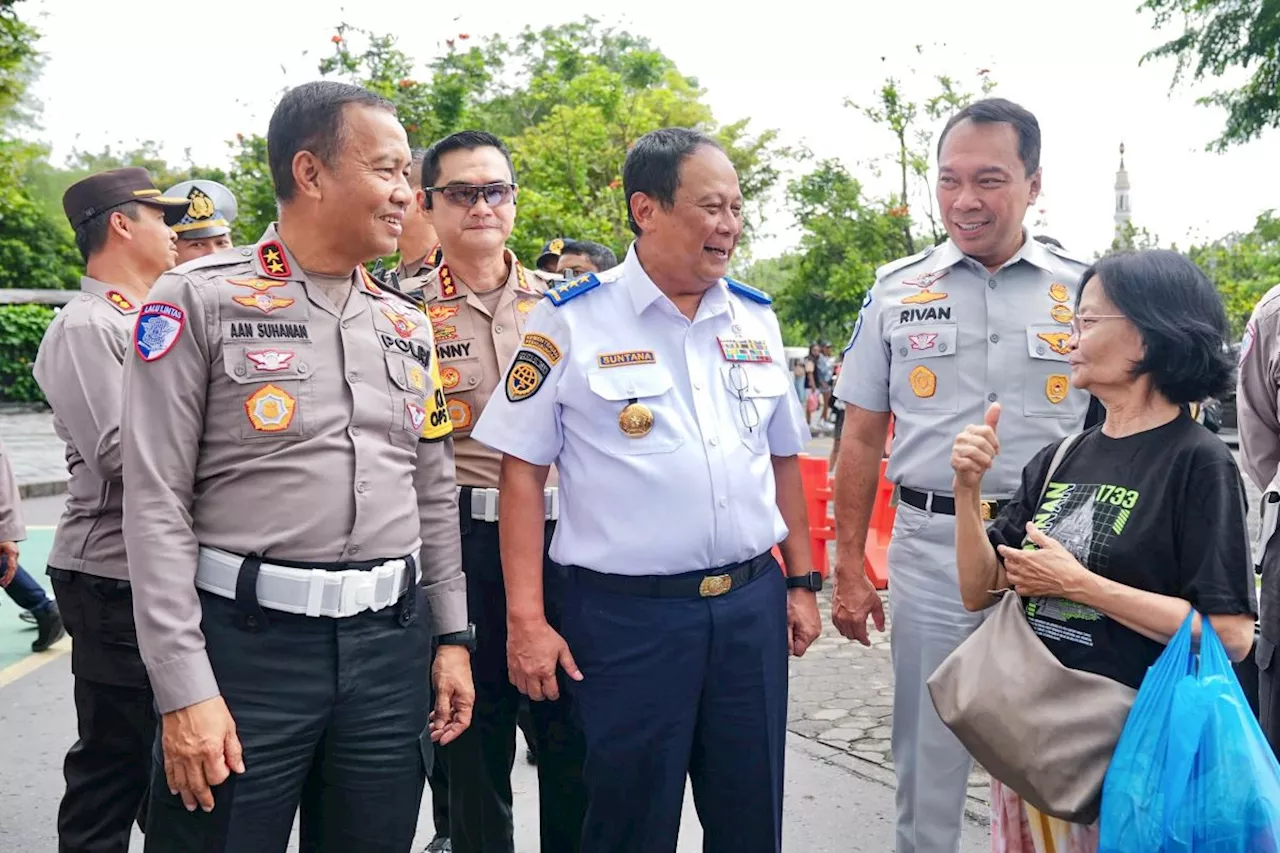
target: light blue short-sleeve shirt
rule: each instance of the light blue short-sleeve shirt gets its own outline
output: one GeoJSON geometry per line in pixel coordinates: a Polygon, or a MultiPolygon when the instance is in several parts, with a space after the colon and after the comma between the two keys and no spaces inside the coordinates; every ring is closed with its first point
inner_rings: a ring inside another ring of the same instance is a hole
{"type": "Polygon", "coordinates": [[[982,483],[985,496],[1010,497],[1020,481],[1022,468],[1040,448],[1082,428],[1090,395],[1070,385],[1067,341],[1085,263],[1028,237],[1017,254],[993,274],[949,241],[883,267],[859,314],[835,390],[836,397],[865,410],[894,413],[895,429],[887,476],[890,481],[921,490],[951,493],[953,475],[950,460],[954,440],[967,424],[981,424],[987,407],[998,401],[1003,405],[999,429],[1002,451],[982,483]]]}
{"type": "Polygon", "coordinates": [[[501,452],[538,465],[555,464],[560,475],[560,517],[549,555],[557,562],[612,574],[664,575],[719,567],[760,555],[785,537],[788,531],[776,506],[772,456],[797,456],[809,435],[787,368],[778,322],[764,294],[722,280],[708,291],[690,322],[646,275],[633,246],[622,265],[598,276],[595,284],[586,279],[555,289],[531,314],[522,343],[506,372],[503,389],[491,399],[471,436],[501,452]],[[651,415],[652,425],[622,418],[628,406],[651,415]]]}

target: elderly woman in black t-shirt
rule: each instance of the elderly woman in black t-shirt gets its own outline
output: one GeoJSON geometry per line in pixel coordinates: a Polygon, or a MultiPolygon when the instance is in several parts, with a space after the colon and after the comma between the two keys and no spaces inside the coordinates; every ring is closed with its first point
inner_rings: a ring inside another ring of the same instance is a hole
{"type": "MultiPolygon", "coordinates": [[[[987,531],[980,515],[981,478],[998,452],[999,406],[991,406],[983,425],[966,427],[954,445],[958,578],[963,601],[972,611],[995,603],[990,591],[1011,586],[1023,597],[1030,625],[1063,665],[1104,675],[1136,688],[1192,608],[1207,616],[1235,662],[1244,659],[1252,648],[1256,602],[1246,520],[1246,498],[1239,473],[1226,444],[1188,416],[1182,405],[1227,391],[1234,372],[1224,344],[1227,328],[1222,300],[1195,264],[1175,252],[1158,250],[1107,256],[1085,272],[1069,341],[1072,384],[1099,397],[1106,409],[1105,423],[1085,433],[1067,452],[1040,503],[1043,483],[1057,444],[1045,448],[1024,467],[1021,488],[987,531]]],[[[1085,852],[1096,849],[1096,830],[1045,817],[996,782],[992,788],[993,839],[997,853],[1085,852]]]]}

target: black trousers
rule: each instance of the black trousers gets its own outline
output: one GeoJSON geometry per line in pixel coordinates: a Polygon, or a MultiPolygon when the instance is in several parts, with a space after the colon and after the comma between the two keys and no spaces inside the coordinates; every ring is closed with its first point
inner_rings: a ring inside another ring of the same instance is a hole
{"type": "MultiPolygon", "coordinates": [[[[515,733],[521,696],[509,680],[507,664],[506,598],[501,566],[497,524],[469,519],[464,511],[461,520],[464,570],[467,576],[469,616],[477,627],[477,647],[473,660],[476,705],[471,728],[443,751],[448,767],[450,834],[454,853],[514,853],[511,776],[515,754],[515,733]]],[[[574,853],[578,851],[586,803],[582,780],[583,742],[562,682],[560,701],[529,702],[536,754],[539,785],[541,850],[545,853],[574,853]]],[[[545,606],[549,622],[558,629],[565,570],[546,558],[544,578],[545,606]]],[[[549,543],[555,525],[547,523],[545,545],[549,543]]],[[[469,506],[469,497],[464,491],[463,507],[469,506]]]]}
{"type": "Polygon", "coordinates": [[[53,590],[67,630],[73,639],[72,659],[78,738],[64,759],[65,792],[58,811],[59,853],[126,853],[134,821],[143,822],[139,812],[146,800],[156,722],[153,698],[137,644],[129,583],[50,568],[53,590]]]}
{"type": "Polygon", "coordinates": [[[269,612],[201,591],[202,624],[210,660],[242,745],[246,771],[214,789],[214,811],[188,813],[179,798],[169,793],[157,738],[146,853],[284,853],[299,805],[302,853],[410,853],[427,770],[433,758],[429,734],[430,616],[424,594],[416,587],[396,605],[342,619],[269,612]]]}

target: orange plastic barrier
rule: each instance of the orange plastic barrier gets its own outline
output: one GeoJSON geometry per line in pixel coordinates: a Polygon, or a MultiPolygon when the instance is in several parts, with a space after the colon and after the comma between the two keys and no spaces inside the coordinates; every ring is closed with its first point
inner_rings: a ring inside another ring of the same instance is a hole
{"type": "Polygon", "coordinates": [[[896,515],[896,509],[893,503],[894,486],[884,476],[889,461],[885,457],[880,464],[880,477],[875,501],[868,530],[864,556],[864,571],[876,589],[883,590],[888,588],[888,568],[887,553],[896,515]]]}
{"type": "Polygon", "coordinates": [[[812,557],[815,568],[825,579],[829,574],[827,543],[835,538],[834,521],[829,517],[828,508],[833,496],[828,473],[828,462],[826,458],[801,454],[799,458],[809,520],[809,531],[812,557]]]}

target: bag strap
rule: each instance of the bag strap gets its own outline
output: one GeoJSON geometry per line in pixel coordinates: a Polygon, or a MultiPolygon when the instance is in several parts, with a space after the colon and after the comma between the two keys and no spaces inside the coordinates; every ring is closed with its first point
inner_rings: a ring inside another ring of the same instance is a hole
{"type": "Polygon", "coordinates": [[[1052,458],[1041,487],[1039,497],[1036,502],[1034,509],[1038,509],[1045,497],[1050,480],[1060,466],[1070,448],[1076,443],[1083,433],[1076,433],[1067,436],[1059,445],[1052,458]]]}

